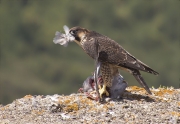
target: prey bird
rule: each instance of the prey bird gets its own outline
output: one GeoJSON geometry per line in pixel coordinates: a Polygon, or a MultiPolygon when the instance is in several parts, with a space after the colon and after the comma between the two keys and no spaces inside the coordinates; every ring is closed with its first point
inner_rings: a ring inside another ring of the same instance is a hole
{"type": "Polygon", "coordinates": [[[98,33],[94,31],[91,31],[87,29],[80,27],[74,27],[69,30],[69,32],[75,39],[74,41],[91,57],[95,60],[97,57],[96,49],[94,44],[98,44],[98,60],[101,64],[101,69],[100,67],[102,77],[104,82],[102,88],[100,85],[99,88],[99,92],[101,99],[103,94],[104,94],[109,97],[109,92],[105,89],[112,86],[112,77],[115,70],[121,69],[126,71],[133,75],[135,78],[146,91],[150,94],[152,94],[148,86],[141,75],[140,72],[141,71],[147,72],[158,76],[158,72],[155,71],[145,64],[136,58],[128,52],[120,45],[116,42],[108,37],[98,33]]]}

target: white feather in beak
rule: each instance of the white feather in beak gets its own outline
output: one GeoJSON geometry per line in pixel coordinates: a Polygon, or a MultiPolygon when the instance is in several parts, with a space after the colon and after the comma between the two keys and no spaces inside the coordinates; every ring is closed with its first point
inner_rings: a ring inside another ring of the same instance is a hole
{"type": "Polygon", "coordinates": [[[65,25],[63,26],[65,33],[66,34],[64,34],[60,32],[56,31],[55,36],[53,40],[53,41],[55,44],[59,44],[64,46],[67,47],[68,43],[68,42],[72,42],[75,38],[69,33],[69,28],[65,25]]]}

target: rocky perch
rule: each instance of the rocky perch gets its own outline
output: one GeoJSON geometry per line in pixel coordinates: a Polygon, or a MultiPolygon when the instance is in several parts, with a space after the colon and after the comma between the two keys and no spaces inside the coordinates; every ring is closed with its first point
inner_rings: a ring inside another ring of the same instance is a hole
{"type": "Polygon", "coordinates": [[[10,104],[4,106],[0,104],[0,124],[35,124],[39,123],[44,124],[44,123],[49,124],[55,123],[62,124],[67,124],[71,123],[76,124],[84,123],[99,124],[103,123],[104,124],[108,123],[117,124],[138,124],[161,123],[180,124],[180,89],[169,88],[165,88],[151,89],[153,95],[148,95],[144,89],[134,86],[132,87],[128,87],[121,98],[117,100],[108,100],[104,103],[100,103],[93,100],[87,98],[85,94],[81,93],[68,95],[69,96],[61,95],[49,95],[45,96],[39,95],[36,96],[28,95],[20,99],[15,100],[10,104]]]}

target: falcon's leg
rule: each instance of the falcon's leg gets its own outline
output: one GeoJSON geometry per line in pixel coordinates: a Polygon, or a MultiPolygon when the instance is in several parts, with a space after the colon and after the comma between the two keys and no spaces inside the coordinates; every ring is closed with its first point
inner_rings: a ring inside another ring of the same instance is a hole
{"type": "Polygon", "coordinates": [[[110,87],[112,85],[111,82],[112,84],[111,79],[111,70],[109,64],[106,63],[102,63],[101,71],[103,80],[104,81],[103,86],[102,88],[100,84],[99,87],[100,98],[102,98],[102,95],[105,94],[107,96],[109,96],[109,94],[107,90],[106,91],[106,87],[110,87]]]}

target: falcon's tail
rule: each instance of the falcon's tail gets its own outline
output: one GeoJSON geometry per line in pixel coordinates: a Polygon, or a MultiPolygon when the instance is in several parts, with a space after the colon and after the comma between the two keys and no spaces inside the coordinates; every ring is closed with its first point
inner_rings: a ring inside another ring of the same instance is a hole
{"type": "Polygon", "coordinates": [[[136,71],[133,71],[133,75],[142,87],[150,94],[152,94],[147,84],[146,83],[138,70],[134,70],[136,71]]]}
{"type": "Polygon", "coordinates": [[[143,65],[145,69],[144,71],[155,75],[159,75],[159,73],[150,68],[151,67],[145,66],[143,65]]]}
{"type": "Polygon", "coordinates": [[[140,66],[140,70],[146,72],[156,75],[159,75],[159,73],[155,71],[145,64],[139,60],[138,61],[138,62],[140,66]]]}

